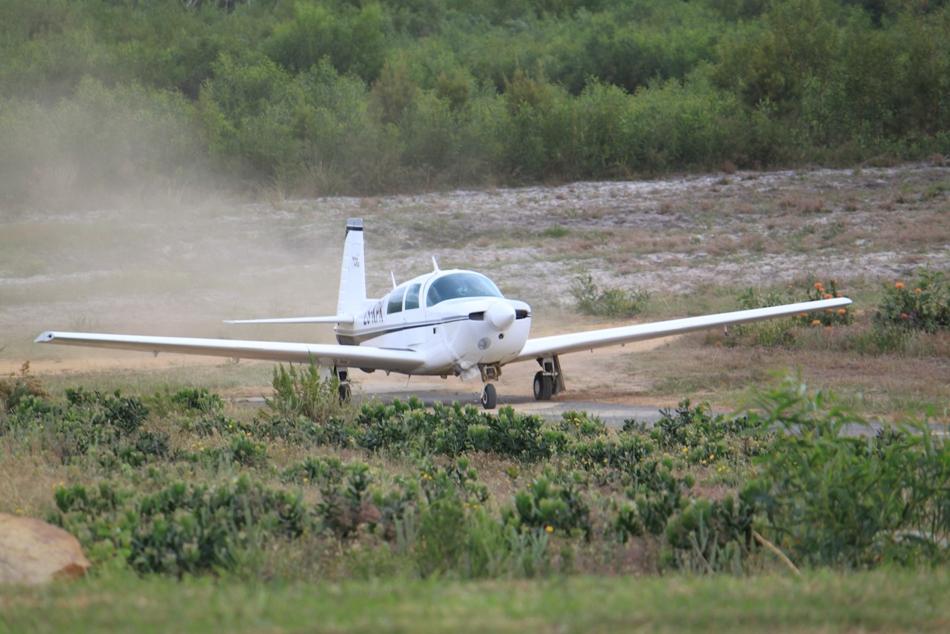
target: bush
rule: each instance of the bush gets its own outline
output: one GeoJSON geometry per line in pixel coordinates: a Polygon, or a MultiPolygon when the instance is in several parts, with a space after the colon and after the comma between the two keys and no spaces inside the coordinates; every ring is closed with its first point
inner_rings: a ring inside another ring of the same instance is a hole
{"type": "Polygon", "coordinates": [[[926,426],[882,432],[877,437],[856,438],[843,435],[847,425],[866,425],[859,417],[827,400],[821,393],[811,396],[803,388],[786,387],[761,396],[765,424],[781,427],[768,453],[760,457],[758,478],[744,489],[741,497],[763,514],[776,543],[796,560],[815,565],[866,567],[886,561],[941,560],[948,554],[940,544],[950,531],[950,506],[947,502],[950,489],[950,447],[926,426]]]}
{"type": "Polygon", "coordinates": [[[213,414],[218,412],[223,409],[224,403],[220,396],[211,393],[205,388],[184,388],[174,393],[170,398],[171,402],[184,409],[199,412],[206,414],[213,414]]]}
{"type": "Polygon", "coordinates": [[[673,473],[670,461],[651,459],[629,466],[626,475],[629,485],[626,491],[626,497],[634,503],[622,503],[614,526],[623,542],[632,536],[641,536],[646,534],[661,535],[665,529],[669,518],[681,508],[685,501],[684,496],[693,484],[692,476],[678,477],[673,473]]]}
{"type": "Polygon", "coordinates": [[[631,317],[643,312],[650,295],[645,291],[637,289],[631,291],[615,288],[599,288],[594,282],[590,273],[576,277],[572,283],[571,292],[575,299],[579,310],[584,313],[592,315],[608,317],[631,317]]]}
{"type": "Polygon", "coordinates": [[[950,328],[950,281],[943,272],[922,270],[912,285],[899,281],[892,286],[888,286],[874,316],[874,323],[884,328],[893,327],[909,330],[917,330],[931,333],[950,328]]]}
{"type": "Polygon", "coordinates": [[[49,396],[39,379],[31,374],[29,368],[29,362],[24,362],[18,374],[12,374],[8,377],[0,380],[0,414],[9,413],[17,407],[20,401],[26,397],[32,397],[43,400],[49,396]]]}
{"type": "Polygon", "coordinates": [[[223,485],[213,489],[181,483],[172,484],[151,495],[136,498],[103,482],[97,490],[88,490],[80,485],[59,488],[56,492],[57,511],[49,519],[77,536],[90,553],[98,553],[103,558],[118,557],[139,573],[159,573],[179,575],[234,568],[240,561],[243,553],[269,539],[298,537],[307,529],[309,520],[299,497],[265,488],[242,476],[232,485],[223,485]]]}
{"type": "Polygon", "coordinates": [[[685,570],[710,574],[723,571],[739,574],[743,571],[743,562],[754,545],[752,537],[753,507],[740,500],[730,497],[723,500],[695,500],[671,518],[666,528],[665,535],[670,551],[667,555],[668,562],[674,567],[685,570]]]}
{"type": "Polygon", "coordinates": [[[346,408],[340,401],[338,380],[333,376],[328,379],[321,377],[319,368],[313,363],[299,368],[291,363],[286,368],[281,364],[274,368],[272,383],[274,394],[271,398],[265,399],[265,403],[273,418],[292,420],[303,417],[318,423],[325,423],[336,417],[342,416],[346,408]]]}
{"type": "Polygon", "coordinates": [[[103,465],[108,466],[123,462],[137,466],[150,458],[165,458],[168,454],[168,438],[164,433],[146,431],[141,428],[149,413],[148,409],[139,398],[125,397],[118,391],[110,395],[79,389],[66,389],[66,403],[53,403],[30,394],[19,397],[16,406],[0,424],[0,435],[8,433],[19,439],[39,438],[44,447],[53,451],[65,465],[89,454],[95,455],[103,465]]]}
{"type": "Polygon", "coordinates": [[[556,531],[564,531],[568,534],[579,532],[589,539],[591,534],[590,511],[579,490],[582,479],[578,474],[548,472],[531,483],[527,490],[516,493],[514,509],[508,512],[516,525],[526,528],[542,530],[550,534],[556,531]]]}

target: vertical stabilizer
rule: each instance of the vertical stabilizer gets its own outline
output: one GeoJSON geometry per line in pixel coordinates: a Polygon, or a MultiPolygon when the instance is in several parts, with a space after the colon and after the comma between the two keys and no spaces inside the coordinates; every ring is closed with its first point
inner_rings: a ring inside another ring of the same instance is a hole
{"type": "Polygon", "coordinates": [[[365,268],[363,228],[363,220],[359,218],[352,218],[347,220],[342,262],[337,314],[354,316],[363,309],[363,305],[366,299],[365,268]]]}

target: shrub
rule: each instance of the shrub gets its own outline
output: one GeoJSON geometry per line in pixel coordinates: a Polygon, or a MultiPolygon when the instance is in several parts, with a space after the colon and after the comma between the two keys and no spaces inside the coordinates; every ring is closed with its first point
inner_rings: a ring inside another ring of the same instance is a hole
{"type": "Polygon", "coordinates": [[[194,458],[215,468],[231,466],[238,466],[256,468],[265,466],[267,462],[267,453],[266,448],[263,444],[255,442],[246,435],[241,434],[231,437],[226,446],[206,449],[199,453],[194,458]]]}
{"type": "Polygon", "coordinates": [[[303,417],[318,423],[324,423],[336,417],[342,416],[346,409],[345,405],[340,402],[338,381],[334,376],[328,379],[321,377],[319,368],[313,363],[299,368],[291,363],[286,368],[281,364],[274,368],[272,383],[275,395],[264,400],[274,419],[293,420],[303,417]]]}
{"type": "Polygon", "coordinates": [[[56,489],[57,510],[49,519],[77,536],[88,550],[104,558],[118,557],[140,573],[161,573],[178,575],[234,568],[241,559],[242,553],[268,539],[297,537],[306,530],[309,520],[299,497],[285,492],[270,490],[241,476],[233,485],[222,485],[214,489],[182,483],[172,484],[152,494],[137,498],[104,482],[96,490],[89,490],[80,485],[56,489]]]}
{"type": "Polygon", "coordinates": [[[37,377],[31,374],[29,368],[29,362],[24,362],[18,374],[11,374],[8,378],[0,379],[0,414],[7,413],[15,409],[23,397],[32,397],[40,399],[48,398],[48,394],[37,377]]]}
{"type": "Polygon", "coordinates": [[[829,401],[824,394],[809,395],[803,386],[788,385],[760,397],[765,423],[782,428],[767,453],[759,460],[758,478],[748,485],[741,496],[763,514],[777,544],[797,560],[811,564],[859,567],[874,565],[886,560],[940,559],[947,555],[939,545],[950,531],[950,506],[947,502],[950,485],[950,447],[925,427],[881,433],[877,437],[859,438],[844,436],[845,426],[867,424],[851,412],[829,401]]]}
{"type": "Polygon", "coordinates": [[[743,415],[734,416],[712,415],[708,404],[703,403],[693,407],[686,398],[674,409],[660,409],[660,417],[649,434],[659,447],[669,450],[680,450],[688,462],[693,464],[700,463],[704,465],[720,459],[732,459],[757,455],[767,449],[771,433],[758,417],[743,415]]]}
{"type": "Polygon", "coordinates": [[[135,466],[150,458],[165,458],[168,454],[168,437],[161,433],[151,433],[141,429],[149,413],[148,409],[139,398],[125,397],[118,391],[110,395],[79,389],[66,389],[66,403],[50,402],[32,395],[19,396],[16,408],[9,413],[5,421],[0,421],[0,433],[9,432],[23,439],[37,436],[44,446],[54,452],[64,464],[94,453],[105,466],[128,461],[135,466]]]}
{"type": "Polygon", "coordinates": [[[730,497],[723,500],[694,500],[670,519],[665,531],[666,540],[670,550],[666,557],[669,564],[676,568],[711,574],[716,572],[727,571],[736,574],[743,572],[743,561],[754,545],[752,538],[753,507],[740,500],[730,497]]]}
{"type": "Polygon", "coordinates": [[[582,482],[580,475],[548,472],[544,475],[534,480],[527,489],[516,493],[514,509],[507,511],[516,524],[524,528],[538,529],[550,533],[556,531],[565,531],[570,534],[576,531],[582,533],[588,540],[592,530],[589,507],[582,497],[579,486],[582,482]]]}
{"type": "Polygon", "coordinates": [[[634,503],[623,503],[619,509],[615,527],[621,540],[625,541],[631,536],[640,536],[646,534],[659,535],[664,531],[670,517],[680,509],[684,502],[684,496],[693,483],[692,476],[678,477],[673,473],[670,461],[660,461],[655,458],[630,465],[626,474],[629,484],[626,490],[626,497],[634,503]]]}
{"type": "Polygon", "coordinates": [[[579,310],[584,313],[592,315],[608,317],[631,317],[643,312],[649,297],[646,291],[636,289],[631,291],[615,288],[600,288],[595,284],[591,275],[587,274],[576,277],[572,283],[571,292],[575,299],[579,310]]]}
{"type": "Polygon", "coordinates": [[[170,400],[178,406],[184,409],[199,412],[206,414],[213,414],[218,412],[223,409],[224,403],[220,396],[211,393],[205,388],[184,388],[171,395],[170,400]]]}
{"type": "Polygon", "coordinates": [[[895,327],[911,330],[918,330],[932,333],[950,328],[950,279],[941,271],[921,270],[914,282],[909,284],[899,281],[892,286],[888,286],[874,316],[874,323],[882,327],[895,327]]]}

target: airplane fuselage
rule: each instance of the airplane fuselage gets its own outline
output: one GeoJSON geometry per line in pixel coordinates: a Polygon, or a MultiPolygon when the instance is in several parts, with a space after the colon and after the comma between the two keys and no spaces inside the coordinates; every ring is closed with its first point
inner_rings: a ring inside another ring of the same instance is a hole
{"type": "Polygon", "coordinates": [[[345,345],[365,344],[380,348],[422,352],[426,362],[412,374],[437,375],[459,375],[469,379],[481,376],[480,367],[498,368],[516,358],[529,337],[531,321],[530,307],[524,302],[505,298],[488,278],[472,271],[449,270],[432,272],[412,279],[398,286],[382,298],[365,302],[363,309],[355,315],[352,323],[339,324],[335,330],[338,342],[345,345]]]}

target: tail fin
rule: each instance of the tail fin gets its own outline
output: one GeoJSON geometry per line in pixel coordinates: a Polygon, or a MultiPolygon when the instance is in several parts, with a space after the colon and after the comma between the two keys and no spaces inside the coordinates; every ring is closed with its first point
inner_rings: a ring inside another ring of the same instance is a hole
{"type": "Polygon", "coordinates": [[[347,220],[341,271],[339,295],[337,313],[342,314],[355,315],[361,311],[366,298],[363,222],[361,218],[352,218],[347,220]]]}

